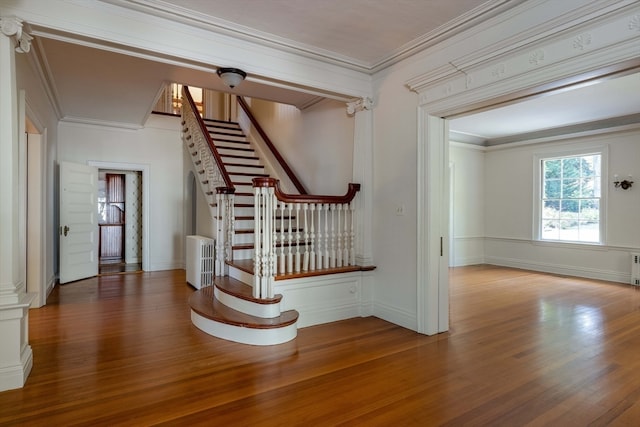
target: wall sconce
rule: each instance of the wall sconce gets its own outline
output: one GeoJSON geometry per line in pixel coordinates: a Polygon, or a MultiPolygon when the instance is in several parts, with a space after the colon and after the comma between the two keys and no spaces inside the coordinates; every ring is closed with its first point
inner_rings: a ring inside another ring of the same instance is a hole
{"type": "Polygon", "coordinates": [[[216,72],[223,82],[232,89],[238,85],[246,78],[247,74],[243,71],[239,69],[235,68],[218,68],[216,72]]]}
{"type": "Polygon", "coordinates": [[[631,188],[633,183],[632,179],[632,175],[628,175],[628,179],[622,180],[623,181],[620,180],[618,174],[614,175],[614,184],[615,188],[621,188],[624,190],[631,188]]]}

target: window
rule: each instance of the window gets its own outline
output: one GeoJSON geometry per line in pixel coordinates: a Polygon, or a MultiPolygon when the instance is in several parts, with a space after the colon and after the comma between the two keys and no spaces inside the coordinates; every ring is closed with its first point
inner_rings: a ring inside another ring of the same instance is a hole
{"type": "Polygon", "coordinates": [[[539,240],[590,243],[603,243],[603,204],[601,179],[603,156],[603,152],[594,152],[587,154],[552,157],[540,157],[540,195],[538,216],[539,220],[539,240]]]}

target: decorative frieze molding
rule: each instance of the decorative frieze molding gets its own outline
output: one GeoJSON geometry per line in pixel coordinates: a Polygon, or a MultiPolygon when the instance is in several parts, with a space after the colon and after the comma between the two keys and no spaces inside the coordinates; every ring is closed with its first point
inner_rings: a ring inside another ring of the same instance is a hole
{"type": "Polygon", "coordinates": [[[347,103],[347,112],[350,116],[358,112],[366,110],[371,110],[373,107],[373,100],[367,96],[356,101],[347,103]]]}
{"type": "Polygon", "coordinates": [[[640,32],[640,14],[633,16],[630,20],[628,26],[629,30],[633,31],[637,31],[640,32]]]}
{"type": "Polygon", "coordinates": [[[16,44],[15,50],[19,53],[28,53],[31,48],[31,42],[34,38],[24,30],[23,21],[15,17],[0,17],[0,30],[6,37],[14,37],[16,44]]]}
{"type": "Polygon", "coordinates": [[[482,103],[491,92],[495,98],[496,84],[500,88],[497,92],[508,93],[577,75],[585,70],[585,62],[592,68],[604,67],[638,58],[638,44],[640,40],[640,15],[637,7],[627,7],[609,15],[606,19],[593,21],[588,24],[577,22],[573,23],[574,31],[564,28],[548,34],[542,39],[537,36],[528,40],[512,40],[511,46],[486,54],[479,60],[474,53],[451,61],[446,65],[408,80],[405,86],[419,94],[420,105],[434,105],[433,113],[443,116],[459,112],[448,105],[482,103]]]}

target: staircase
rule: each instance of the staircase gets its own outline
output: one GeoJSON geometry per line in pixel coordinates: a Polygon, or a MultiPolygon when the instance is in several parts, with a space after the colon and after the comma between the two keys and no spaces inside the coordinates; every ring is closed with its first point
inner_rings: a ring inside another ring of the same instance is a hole
{"type": "MultiPolygon", "coordinates": [[[[280,306],[282,295],[276,295],[272,298],[254,298],[253,289],[248,283],[252,283],[254,244],[254,197],[252,179],[269,177],[238,123],[204,119],[204,123],[235,189],[233,201],[235,225],[233,231],[232,261],[227,262],[228,276],[215,277],[213,286],[206,287],[194,293],[190,299],[192,321],[194,325],[208,334],[231,341],[255,345],[271,345],[283,343],[294,339],[297,334],[298,311],[293,310],[281,311],[280,306]]],[[[208,201],[213,218],[217,216],[217,199],[206,173],[205,165],[209,160],[206,148],[196,141],[195,135],[188,130],[195,123],[185,123],[185,135],[191,135],[184,139],[208,201]]]]}

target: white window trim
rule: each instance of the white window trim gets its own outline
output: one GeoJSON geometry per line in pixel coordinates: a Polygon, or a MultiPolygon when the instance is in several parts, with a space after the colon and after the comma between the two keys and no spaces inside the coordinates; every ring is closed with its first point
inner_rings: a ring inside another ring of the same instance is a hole
{"type": "Polygon", "coordinates": [[[537,243],[540,242],[551,245],[581,245],[602,246],[606,245],[607,216],[608,204],[608,145],[599,145],[565,150],[561,150],[557,148],[534,153],[533,181],[534,185],[533,194],[533,241],[537,243]],[[550,158],[580,156],[588,155],[591,154],[601,154],[601,178],[600,217],[600,242],[557,241],[542,239],[541,220],[542,186],[542,175],[541,160],[550,158]]]}

